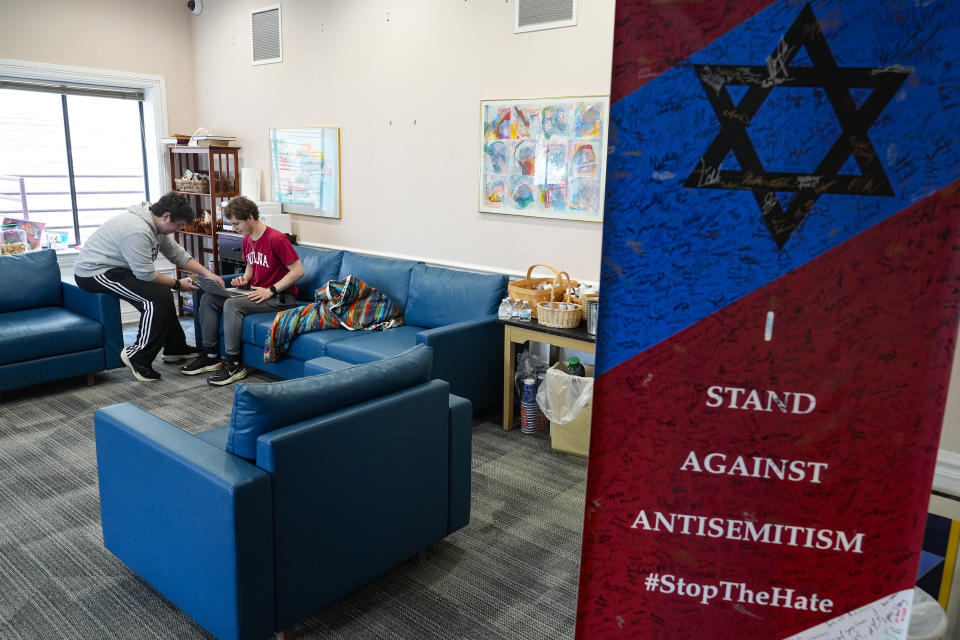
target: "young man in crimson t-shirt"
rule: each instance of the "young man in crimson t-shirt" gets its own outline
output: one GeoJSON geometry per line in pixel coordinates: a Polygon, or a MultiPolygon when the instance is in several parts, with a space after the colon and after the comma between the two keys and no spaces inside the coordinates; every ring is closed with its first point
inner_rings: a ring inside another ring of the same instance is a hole
{"type": "Polygon", "coordinates": [[[246,197],[233,197],[223,211],[224,219],[232,225],[234,230],[242,235],[242,251],[247,265],[243,275],[232,280],[230,284],[235,287],[249,287],[251,291],[244,296],[225,297],[208,293],[202,296],[198,311],[202,336],[196,336],[202,354],[180,370],[187,375],[194,375],[210,371],[217,372],[206,381],[211,385],[224,386],[246,377],[247,371],[241,360],[243,316],[252,313],[285,310],[296,305],[297,287],[294,283],[304,275],[302,263],[286,235],[260,222],[258,207],[246,197]],[[224,359],[219,358],[218,337],[221,313],[224,318],[224,359]]]}

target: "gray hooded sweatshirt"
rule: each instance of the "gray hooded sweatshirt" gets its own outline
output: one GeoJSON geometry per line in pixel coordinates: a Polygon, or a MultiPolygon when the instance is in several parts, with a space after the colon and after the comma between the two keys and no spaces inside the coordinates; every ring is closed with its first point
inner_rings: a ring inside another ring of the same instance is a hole
{"type": "Polygon", "coordinates": [[[74,274],[83,277],[93,277],[114,268],[128,269],[140,280],[153,282],[157,275],[154,263],[160,252],[177,267],[185,267],[191,256],[169,235],[158,234],[148,202],[129,207],[127,211],[108,220],[95,231],[83,245],[74,266],[74,274]]]}

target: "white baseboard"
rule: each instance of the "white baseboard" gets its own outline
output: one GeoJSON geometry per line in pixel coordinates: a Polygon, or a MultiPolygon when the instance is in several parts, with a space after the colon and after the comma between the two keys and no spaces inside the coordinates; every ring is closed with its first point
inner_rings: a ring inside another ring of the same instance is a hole
{"type": "Polygon", "coordinates": [[[935,473],[934,477],[933,488],[938,491],[955,496],[960,500],[960,454],[945,450],[940,450],[938,454],[935,473]]]}

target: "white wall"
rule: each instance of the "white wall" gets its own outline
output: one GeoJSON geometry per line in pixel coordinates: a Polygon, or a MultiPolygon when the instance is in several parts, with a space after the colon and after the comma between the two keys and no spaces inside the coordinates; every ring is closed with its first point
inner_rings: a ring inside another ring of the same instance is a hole
{"type": "Polygon", "coordinates": [[[285,0],[282,4],[283,64],[251,66],[249,11],[267,5],[263,0],[207,0],[203,14],[194,20],[197,122],[215,132],[239,136],[243,165],[265,170],[261,193],[269,194],[268,129],[272,127],[340,126],[342,161],[342,220],[295,216],[293,225],[301,240],[518,272],[537,262],[565,267],[576,278],[595,281],[599,278],[601,231],[600,224],[478,213],[480,99],[608,94],[610,86],[614,0],[580,2],[578,27],[513,35],[513,0],[354,0],[285,0]]]}
{"type": "Polygon", "coordinates": [[[22,61],[159,75],[165,76],[168,124],[171,130],[193,132],[195,98],[194,94],[193,45],[189,12],[184,8],[186,0],[0,0],[0,57],[22,61]]]}
{"type": "Polygon", "coordinates": [[[941,435],[940,448],[960,454],[960,347],[954,351],[954,358],[944,417],[943,429],[941,435]]]}

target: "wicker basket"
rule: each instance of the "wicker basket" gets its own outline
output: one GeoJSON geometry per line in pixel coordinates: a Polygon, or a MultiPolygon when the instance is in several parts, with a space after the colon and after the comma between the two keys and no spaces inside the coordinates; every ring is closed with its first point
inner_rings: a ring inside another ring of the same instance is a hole
{"type": "Polygon", "coordinates": [[[559,308],[561,303],[555,302],[546,302],[538,304],[538,322],[543,325],[558,328],[573,328],[578,326],[582,320],[581,305],[577,304],[567,305],[574,307],[571,309],[563,309],[559,308]]]}
{"type": "Polygon", "coordinates": [[[598,293],[593,293],[592,294],[588,294],[582,297],[570,296],[568,298],[568,302],[574,303],[580,305],[581,307],[583,319],[586,320],[587,316],[587,300],[600,297],[598,293]]]}
{"type": "Polygon", "coordinates": [[[538,318],[538,305],[543,302],[550,302],[562,299],[567,288],[579,286],[579,282],[570,279],[568,272],[559,270],[549,265],[534,264],[528,268],[526,278],[509,283],[508,294],[511,299],[518,299],[527,301],[531,308],[533,317],[538,318]],[[554,277],[546,277],[532,278],[532,272],[537,267],[544,267],[554,272],[554,277]],[[553,283],[553,289],[537,290],[536,286],[542,283],[553,283]]]}
{"type": "Polygon", "coordinates": [[[209,183],[207,179],[194,180],[180,179],[175,179],[176,190],[185,193],[192,193],[205,194],[209,192],[209,183]]]}

